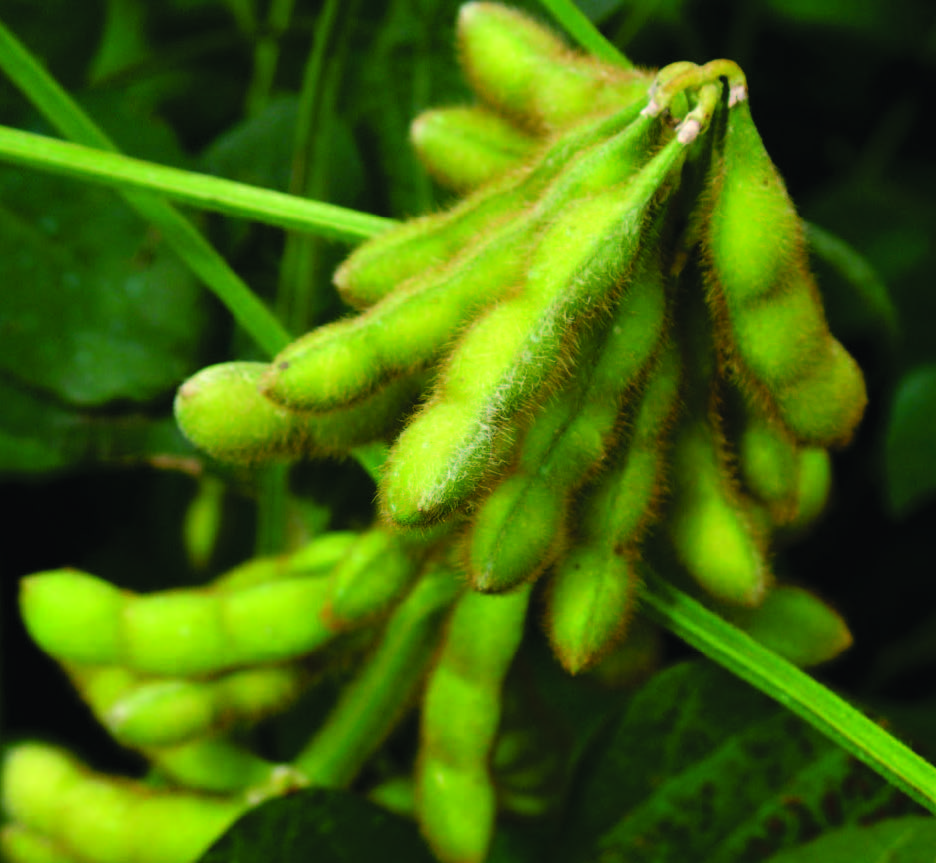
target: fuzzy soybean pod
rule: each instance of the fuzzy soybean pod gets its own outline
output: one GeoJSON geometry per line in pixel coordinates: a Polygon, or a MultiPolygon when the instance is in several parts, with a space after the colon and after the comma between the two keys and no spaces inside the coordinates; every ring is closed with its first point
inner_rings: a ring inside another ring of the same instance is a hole
{"type": "Polygon", "coordinates": [[[207,680],[180,678],[144,678],[121,666],[66,666],[69,675],[84,699],[107,730],[123,745],[144,749],[177,745],[227,730],[247,727],[266,717],[287,709],[307,687],[314,675],[299,662],[239,669],[207,680]]]}
{"type": "Polygon", "coordinates": [[[533,206],[513,207],[516,217],[475,238],[472,246],[443,269],[407,282],[361,316],[340,320],[317,329],[294,341],[276,357],[261,385],[264,396],[294,411],[326,411],[356,403],[406,371],[425,367],[438,360],[451,343],[452,337],[466,322],[514,290],[523,277],[527,251],[545,221],[581,191],[586,181],[598,186],[603,178],[589,168],[608,146],[613,152],[598,160],[620,169],[612,157],[623,144],[636,147],[641,156],[649,146],[647,136],[653,125],[651,121],[635,120],[628,113],[597,125],[598,142],[593,141],[596,129],[575,138],[584,148],[584,154],[564,141],[559,152],[549,151],[541,165],[513,197],[544,193],[533,206]]]}
{"type": "Polygon", "coordinates": [[[763,413],[756,404],[747,404],[744,409],[743,425],[737,437],[737,458],[740,475],[746,489],[769,510],[773,524],[778,525],[790,521],[796,516],[798,505],[797,481],[799,472],[800,448],[782,423],[768,413],[763,413]]]}
{"type": "Polygon", "coordinates": [[[0,856],[8,863],[83,863],[65,851],[61,844],[29,829],[17,824],[6,824],[0,831],[0,856]]]}
{"type": "Polygon", "coordinates": [[[672,497],[666,525],[677,557],[697,583],[719,601],[746,606],[757,606],[764,598],[771,582],[764,540],[759,533],[732,472],[718,423],[711,417],[694,413],[676,431],[672,455],[672,497]]]}
{"type": "Polygon", "coordinates": [[[407,590],[420,571],[424,560],[436,540],[435,536],[405,536],[382,523],[363,533],[330,575],[328,596],[323,613],[332,629],[342,630],[379,616],[387,611],[407,590]]]}
{"type": "Polygon", "coordinates": [[[21,608],[26,627],[39,646],[61,661],[124,666],[138,673],[162,676],[207,676],[238,667],[289,660],[309,653],[327,644],[335,635],[321,617],[328,591],[327,578],[298,578],[259,584],[235,591],[173,590],[142,595],[125,592],[96,577],[73,570],[59,570],[29,576],[22,581],[21,608]]]}
{"type": "Polygon", "coordinates": [[[409,220],[374,237],[355,249],[335,271],[334,283],[345,302],[358,309],[370,307],[411,279],[416,284],[431,284],[444,277],[447,268],[459,266],[480,237],[485,237],[520,214],[540,197],[545,189],[567,165],[574,155],[618,132],[638,116],[640,104],[609,117],[598,118],[550,141],[523,166],[479,188],[450,209],[409,220]]]}
{"type": "MultiPolygon", "coordinates": [[[[660,190],[680,168],[686,148],[674,137],[631,179],[570,203],[541,234],[519,292],[481,316],[456,344],[431,398],[395,441],[380,487],[383,512],[400,525],[425,525],[444,518],[465,505],[486,478],[502,461],[511,444],[516,417],[561,378],[562,370],[572,365],[576,333],[616,300],[636,260],[643,226],[654,202],[672,189],[660,190]]],[[[610,167],[598,162],[588,174],[608,172],[610,167]]]]}
{"type": "Polygon", "coordinates": [[[777,585],[770,591],[762,604],[757,608],[736,610],[729,615],[733,622],[762,644],[800,667],[810,667],[833,659],[852,646],[852,636],[843,618],[830,606],[819,597],[803,588],[791,585],[777,585]]]}
{"type": "Polygon", "coordinates": [[[501,688],[522,637],[530,591],[528,585],[510,594],[491,596],[468,591],[459,599],[453,611],[436,664],[428,680],[422,706],[420,748],[417,767],[417,816],[423,833],[441,863],[483,863],[493,832],[496,813],[496,794],[490,771],[490,759],[501,715],[501,688]]]}
{"type": "Polygon", "coordinates": [[[665,290],[655,244],[646,243],[631,279],[610,320],[589,329],[583,336],[577,371],[534,418],[521,444],[514,471],[478,506],[469,536],[469,576],[475,589],[486,591],[508,590],[538,575],[550,564],[562,546],[572,494],[604,458],[614,438],[618,415],[624,399],[656,352],[664,328],[666,312],[665,290]]]}
{"type": "Polygon", "coordinates": [[[412,122],[409,135],[419,158],[430,174],[438,183],[460,194],[464,194],[517,168],[539,148],[538,140],[498,114],[481,106],[460,106],[425,111],[412,122]]]}
{"type": "Polygon", "coordinates": [[[261,394],[259,385],[268,367],[263,362],[229,362],[204,368],[179,387],[174,406],[175,416],[181,430],[194,445],[221,461],[246,464],[292,459],[311,454],[325,455],[347,452],[351,447],[381,438],[393,430],[401,415],[414,400],[422,386],[421,379],[408,376],[399,377],[372,395],[343,410],[312,416],[298,414],[271,401],[261,394]]]}
{"type": "Polygon", "coordinates": [[[682,382],[680,355],[668,338],[651,370],[630,418],[630,427],[611,466],[580,494],[579,522],[570,546],[555,566],[547,598],[546,632],[555,653],[564,668],[574,675],[588,669],[612,648],[624,633],[633,611],[635,591],[639,578],[639,547],[647,528],[655,518],[664,483],[667,433],[676,413],[682,382]]]}
{"type": "Polygon", "coordinates": [[[473,89],[487,104],[534,132],[562,129],[594,113],[612,111],[637,101],[646,100],[652,77],[646,72],[603,64],[572,52],[552,32],[518,11],[495,3],[471,2],[461,6],[457,26],[460,63],[473,89]]]}
{"type": "MultiPolygon", "coordinates": [[[[177,791],[156,791],[138,783],[94,773],[63,750],[38,743],[22,743],[8,750],[2,768],[3,807],[8,818],[34,838],[33,849],[43,839],[48,847],[60,847],[68,859],[89,863],[192,863],[249,805],[240,797],[205,796],[177,791]]],[[[12,843],[4,840],[4,852],[10,851],[12,843]]]]}
{"type": "Polygon", "coordinates": [[[802,226],[783,184],[754,125],[746,98],[729,109],[720,156],[716,161],[707,197],[710,206],[703,236],[708,265],[708,296],[730,359],[736,366],[743,385],[766,409],[774,411],[798,441],[808,444],[826,446],[848,442],[863,413],[867,398],[861,370],[828,329],[819,292],[809,272],[802,226]]]}

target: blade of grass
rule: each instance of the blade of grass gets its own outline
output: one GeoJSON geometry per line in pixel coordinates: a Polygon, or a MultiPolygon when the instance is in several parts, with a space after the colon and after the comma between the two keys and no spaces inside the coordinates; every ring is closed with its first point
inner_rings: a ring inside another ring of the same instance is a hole
{"type": "Polygon", "coordinates": [[[936,813],[936,768],[827,688],[810,677],[654,574],[647,572],[642,597],[644,611],[654,620],[710,658],[786,707],[931,812],[936,813]]]}
{"type": "Polygon", "coordinates": [[[287,229],[305,231],[339,241],[359,242],[395,224],[394,220],[217,177],[170,167],[10,128],[0,126],[0,159],[15,164],[120,189],[157,192],[177,201],[206,210],[259,221],[287,229]]]}
{"type": "Polygon", "coordinates": [[[540,0],[541,5],[547,9],[572,38],[587,51],[597,58],[611,64],[628,69],[634,68],[632,62],[601,33],[571,0],[540,0]]]}
{"type": "MultiPolygon", "coordinates": [[[[238,322],[265,351],[274,355],[291,340],[288,332],[189,221],[166,202],[150,193],[126,189],[121,192],[128,204],[146,220],[159,228],[168,244],[204,283],[218,296],[238,322]]],[[[117,148],[45,70],[5,26],[0,21],[0,68],[58,131],[66,137],[87,146],[115,152],[117,148]]]]}

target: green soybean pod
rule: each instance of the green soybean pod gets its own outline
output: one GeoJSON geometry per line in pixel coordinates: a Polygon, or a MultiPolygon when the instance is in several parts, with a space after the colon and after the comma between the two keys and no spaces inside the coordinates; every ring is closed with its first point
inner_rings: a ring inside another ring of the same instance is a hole
{"type": "Polygon", "coordinates": [[[585,124],[549,142],[523,166],[476,190],[450,209],[413,219],[378,235],[355,249],[336,270],[334,282],[344,301],[356,308],[366,308],[381,300],[404,283],[412,280],[411,290],[445,277],[448,268],[460,266],[478,239],[506,226],[536,201],[575,155],[623,129],[639,115],[639,104],[630,109],[585,124]]]}
{"type": "Polygon", "coordinates": [[[468,591],[456,602],[436,664],[428,679],[422,707],[420,748],[417,767],[417,816],[423,834],[441,863],[483,863],[494,829],[496,801],[489,763],[500,719],[502,684],[522,638],[530,589],[525,587],[506,595],[490,596],[468,591]]]}
{"type": "Polygon", "coordinates": [[[272,763],[254,754],[243,746],[225,738],[203,738],[174,746],[147,750],[145,754],[157,770],[175,784],[194,791],[217,794],[251,793],[256,794],[266,788],[276,788],[283,792],[300,788],[307,784],[301,773],[288,765],[272,763]]]}
{"type": "Polygon", "coordinates": [[[61,847],[83,863],[188,863],[196,859],[248,806],[242,799],[203,796],[180,792],[158,792],[136,783],[104,776],[90,771],[69,754],[57,748],[37,743],[24,743],[9,749],[3,764],[2,779],[4,809],[13,822],[61,847]]]}
{"type": "Polygon", "coordinates": [[[410,137],[419,158],[430,174],[438,183],[458,193],[467,193],[517,168],[539,148],[537,139],[522,130],[500,115],[481,106],[472,105],[435,109],[423,112],[411,124],[410,137]]]}
{"type": "Polygon", "coordinates": [[[667,338],[648,377],[645,387],[632,411],[631,427],[613,463],[593,484],[584,488],[578,508],[580,522],[565,554],[557,562],[547,598],[546,631],[554,651],[562,665],[573,675],[592,667],[622,638],[632,614],[635,588],[639,580],[639,546],[646,528],[654,519],[665,475],[665,435],[676,411],[681,384],[680,356],[667,338]]]}
{"type": "Polygon", "coordinates": [[[767,507],[775,524],[781,524],[794,518],[798,507],[797,480],[799,471],[800,449],[787,430],[776,418],[760,410],[758,406],[748,403],[744,408],[743,424],[737,438],[737,456],[740,475],[745,487],[753,496],[767,507]]]}
{"type": "Polygon", "coordinates": [[[16,824],[6,824],[0,831],[0,852],[7,863],[83,863],[66,852],[60,844],[40,834],[16,824]]]}
{"type": "Polygon", "coordinates": [[[705,417],[692,416],[677,429],[673,445],[672,466],[672,499],[666,522],[666,527],[677,557],[697,583],[718,600],[731,604],[756,606],[765,598],[771,578],[762,541],[728,470],[719,434],[705,417]]]}
{"type": "Polygon", "coordinates": [[[382,615],[405,593],[421,569],[425,557],[432,545],[432,538],[404,536],[383,524],[379,524],[362,534],[330,576],[328,597],[323,613],[334,630],[341,630],[382,615]]]}
{"type": "Polygon", "coordinates": [[[495,3],[470,2],[461,7],[458,22],[458,45],[461,64],[474,91],[489,105],[536,132],[564,127],[596,112],[612,110],[638,100],[646,101],[651,79],[647,73],[599,63],[574,54],[551,32],[520,12],[495,3]]]}
{"type": "Polygon", "coordinates": [[[421,389],[423,381],[417,376],[404,376],[388,382],[386,386],[347,409],[314,416],[299,414],[281,407],[261,394],[259,388],[268,364],[249,362],[230,362],[204,368],[181,385],[175,400],[174,413],[181,430],[194,445],[221,461],[249,464],[274,460],[287,460],[310,454],[332,454],[346,452],[353,446],[379,439],[390,432],[421,389]]]}
{"type": "Polygon", "coordinates": [[[816,447],[805,447],[800,450],[798,468],[796,478],[796,495],[797,505],[795,518],[782,524],[778,533],[778,539],[784,541],[802,534],[814,525],[819,519],[827,506],[832,486],[832,469],[830,456],[827,450],[816,447]]]}
{"type": "Polygon", "coordinates": [[[746,98],[729,109],[722,146],[707,196],[710,206],[703,238],[709,265],[708,293],[728,354],[739,367],[742,384],[768,408],[772,408],[800,442],[820,446],[847,443],[862,415],[867,399],[863,377],[853,360],[829,332],[818,289],[809,273],[803,229],[783,183],[765,149],[751,117],[746,98]]]}
{"type": "Polygon", "coordinates": [[[264,395],[281,406],[298,411],[326,411],[358,402],[394,376],[433,363],[450,346],[453,334],[474,317],[514,291],[525,270],[527,251],[546,222],[577,196],[603,187],[606,183],[626,178],[641,163],[649,150],[657,123],[648,117],[626,123],[629,114],[599,125],[603,129],[624,128],[605,142],[591,144],[567,166],[548,155],[526,188],[528,193],[534,178],[544,193],[535,204],[485,238],[480,239],[448,269],[408,282],[359,317],[344,319],[319,328],[294,341],[276,357],[260,386],[264,395]]]}
{"type": "Polygon", "coordinates": [[[652,203],[682,163],[685,148],[675,137],[629,182],[568,205],[541,237],[519,295],[494,307],[470,328],[453,349],[432,399],[421,408],[394,444],[381,485],[382,510],[399,525],[422,525],[445,518],[472,498],[487,475],[499,465],[510,442],[514,418],[557,378],[569,358],[572,337],[615,298],[636,259],[643,223],[652,203]]]}
{"type": "Polygon", "coordinates": [[[558,563],[550,583],[547,605],[546,631],[555,654],[565,669],[574,675],[592,666],[623,636],[634,610],[636,589],[639,582],[636,556],[630,549],[622,550],[608,543],[576,544],[558,563]]]}
{"type": "Polygon", "coordinates": [[[328,592],[327,579],[299,578],[255,585],[238,591],[174,590],[141,595],[124,592],[93,576],[68,570],[33,575],[23,581],[22,610],[27,629],[42,649],[62,661],[122,665],[141,674],[169,676],[203,676],[242,666],[291,659],[319,649],[335,635],[320,617],[328,592]],[[87,637],[87,625],[95,625],[94,638],[87,637]]]}
{"type": "Polygon", "coordinates": [[[289,707],[312,680],[311,672],[299,663],[239,669],[207,680],[195,680],[184,678],[144,678],[120,666],[68,666],[69,675],[102,724],[122,744],[138,748],[153,748],[176,745],[233,728],[242,728],[289,707]]]}
{"type": "Polygon", "coordinates": [[[534,418],[520,446],[514,474],[502,481],[477,509],[469,536],[469,576],[475,589],[494,591],[507,590],[535,577],[549,565],[561,548],[572,494],[604,458],[615,436],[619,408],[658,348],[666,314],[666,302],[662,273],[653,253],[642,253],[633,277],[607,325],[593,327],[583,335],[577,372],[534,418]]]}
{"type": "Polygon", "coordinates": [[[731,617],[732,621],[756,640],[799,667],[809,667],[829,661],[848,649],[852,643],[852,636],[844,620],[830,605],[814,594],[800,587],[780,584],[774,587],[759,607],[734,613],[731,617]]]}

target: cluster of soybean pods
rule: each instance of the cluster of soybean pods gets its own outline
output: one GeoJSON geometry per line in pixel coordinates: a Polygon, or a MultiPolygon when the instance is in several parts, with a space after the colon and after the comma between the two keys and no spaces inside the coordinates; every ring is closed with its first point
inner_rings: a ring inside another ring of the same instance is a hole
{"type": "Polygon", "coordinates": [[[188,863],[243,812],[265,798],[307,785],[348,786],[414,704],[420,709],[420,750],[410,773],[398,778],[428,844],[442,863],[482,863],[499,808],[534,814],[548,805],[543,787],[556,776],[555,752],[531,757],[504,714],[512,694],[503,685],[534,607],[560,663],[575,675],[625,647],[644,565],[658,569],[800,664],[825,660],[848,644],[848,631],[833,611],[805,590],[774,582],[771,550],[817,519],[831,483],[828,448],[849,441],[867,400],[860,370],[829,330],[807,260],[801,224],[752,122],[744,76],[733,62],[676,63],[654,73],[600,63],[572,51],[533,20],[493,3],[468,3],[459,14],[457,52],[478,104],[428,111],[413,123],[413,144],[433,177],[460,194],[451,208],[406,222],[364,243],[338,268],[334,284],[355,313],[297,339],[269,364],[235,362],[207,368],[181,386],[175,407],[180,426],[196,445],[219,460],[250,462],[333,454],[376,439],[393,444],[378,485],[379,517],[366,532],[328,532],[284,557],[251,560],[201,589],[134,595],[75,569],[41,573],[23,580],[22,611],[31,635],[64,669],[95,714],[119,742],[145,754],[158,781],[130,781],[97,774],[60,749],[30,742],[12,748],[5,762],[3,851],[12,863],[188,863]],[[331,712],[290,764],[271,764],[245,744],[244,729],[289,707],[349,652],[362,658],[341,688],[331,712]]]}

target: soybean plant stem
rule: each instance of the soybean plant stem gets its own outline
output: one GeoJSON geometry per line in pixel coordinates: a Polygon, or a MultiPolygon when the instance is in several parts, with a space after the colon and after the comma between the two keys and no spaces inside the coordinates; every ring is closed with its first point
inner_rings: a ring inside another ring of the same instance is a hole
{"type": "Polygon", "coordinates": [[[437,569],[425,574],[389,619],[381,641],[360,674],[345,689],[341,699],[326,722],[296,759],[293,765],[314,785],[329,787],[344,787],[351,783],[361,768],[387,736],[410,704],[433,655],[443,614],[463,586],[456,574],[446,569],[437,569]]]}

